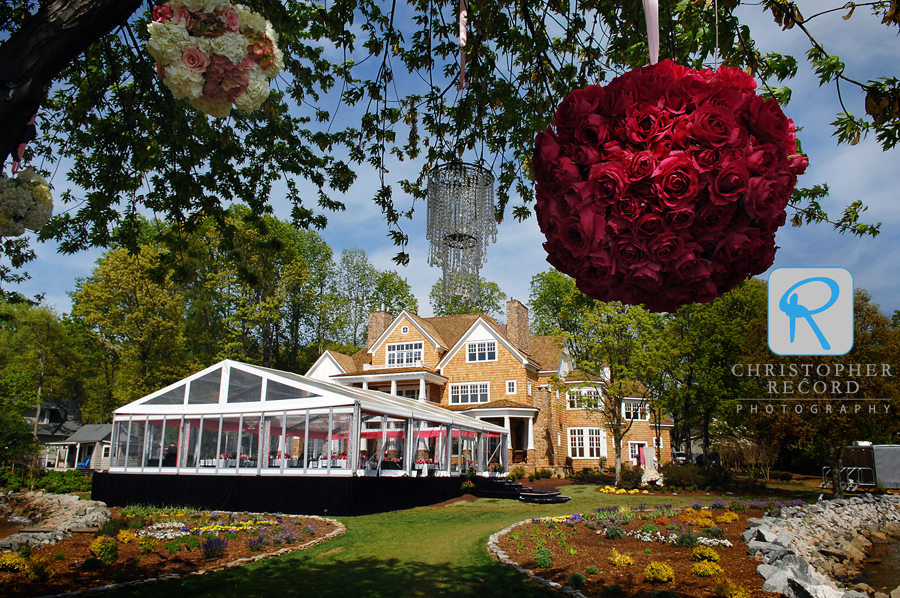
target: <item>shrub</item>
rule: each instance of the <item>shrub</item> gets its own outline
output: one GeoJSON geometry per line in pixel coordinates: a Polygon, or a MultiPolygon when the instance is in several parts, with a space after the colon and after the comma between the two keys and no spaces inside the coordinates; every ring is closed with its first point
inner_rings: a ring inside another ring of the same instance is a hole
{"type": "Polygon", "coordinates": [[[620,553],[613,547],[612,554],[607,560],[615,567],[623,567],[628,566],[634,564],[634,560],[627,555],[620,553]]]}
{"type": "Polygon", "coordinates": [[[214,536],[203,540],[201,542],[200,548],[204,558],[217,558],[223,556],[227,547],[228,543],[227,539],[214,536]]]}
{"type": "Polygon", "coordinates": [[[638,488],[641,484],[644,471],[642,467],[631,467],[630,464],[623,464],[620,474],[620,481],[623,488],[628,489],[638,488]]]}
{"type": "Polygon", "coordinates": [[[138,541],[138,546],[140,554],[149,554],[157,549],[158,543],[156,539],[152,537],[148,536],[142,536],[138,541]]]}
{"type": "Polygon", "coordinates": [[[736,521],[739,519],[739,515],[732,511],[726,511],[719,516],[715,519],[717,523],[728,523],[736,521]]]}
{"type": "Polygon", "coordinates": [[[714,582],[713,589],[714,595],[718,598],[750,598],[751,596],[750,592],[741,586],[724,577],[720,577],[714,582]]]}
{"type": "Polygon", "coordinates": [[[17,572],[23,572],[27,567],[27,559],[16,553],[4,553],[0,555],[0,571],[17,572]]]}
{"type": "Polygon", "coordinates": [[[100,569],[104,566],[102,562],[99,558],[93,557],[88,557],[79,567],[79,569],[85,571],[96,571],[100,569]]]}
{"type": "Polygon", "coordinates": [[[200,548],[200,539],[195,536],[185,536],[181,538],[180,537],[179,541],[189,548],[193,549],[194,548],[200,548]]]}
{"type": "Polygon", "coordinates": [[[643,573],[643,577],[644,581],[656,583],[667,583],[674,582],[674,571],[672,567],[664,563],[655,561],[648,564],[643,573]]]}
{"type": "Polygon", "coordinates": [[[27,560],[29,559],[32,553],[32,549],[30,545],[22,543],[24,544],[19,544],[16,548],[16,554],[27,560]]]}
{"type": "Polygon", "coordinates": [[[697,537],[693,534],[689,532],[685,532],[677,536],[675,543],[676,546],[689,548],[693,548],[697,546],[698,542],[697,537]]]}
{"type": "Polygon", "coordinates": [[[514,469],[511,474],[513,480],[519,480],[525,478],[525,471],[524,467],[519,466],[514,469]]]}
{"type": "Polygon", "coordinates": [[[166,551],[169,555],[175,554],[180,551],[182,544],[176,541],[165,543],[164,547],[166,551]]]}
{"type": "Polygon", "coordinates": [[[28,561],[25,573],[29,579],[39,582],[45,582],[50,580],[55,574],[51,558],[46,556],[34,556],[28,561]]]}
{"type": "Polygon", "coordinates": [[[595,566],[591,565],[586,568],[585,572],[587,575],[591,575],[591,576],[599,574],[599,569],[595,566]]]}
{"type": "Polygon", "coordinates": [[[549,479],[553,477],[553,472],[548,469],[542,469],[536,472],[536,479],[549,479]]]}
{"type": "Polygon", "coordinates": [[[688,487],[697,484],[699,476],[699,468],[693,465],[685,465],[679,466],[671,463],[667,463],[660,468],[661,473],[666,487],[688,487]]]}
{"type": "Polygon", "coordinates": [[[725,538],[725,531],[715,526],[711,526],[703,529],[703,533],[706,537],[711,538],[725,538]]]}
{"type": "Polygon", "coordinates": [[[705,562],[698,562],[694,564],[691,570],[691,574],[700,577],[709,577],[721,575],[723,573],[723,569],[717,564],[713,562],[705,562]]]}
{"type": "Polygon", "coordinates": [[[680,598],[676,593],[666,590],[655,590],[650,594],[650,598],[680,598]]]}
{"type": "Polygon", "coordinates": [[[874,494],[879,495],[883,495],[887,494],[887,489],[885,485],[877,482],[873,490],[874,494]]]}
{"type": "Polygon", "coordinates": [[[552,567],[552,558],[553,556],[552,551],[546,548],[538,548],[534,554],[534,560],[536,568],[546,569],[552,567]]]}
{"type": "Polygon", "coordinates": [[[720,498],[717,498],[710,502],[709,508],[713,510],[725,510],[728,506],[727,502],[720,498]]]}
{"type": "Polygon", "coordinates": [[[618,584],[612,584],[604,589],[604,593],[608,596],[614,597],[615,596],[619,596],[623,594],[623,588],[618,584]]]}
{"type": "Polygon", "coordinates": [[[53,557],[54,560],[57,561],[65,560],[67,556],[65,552],[59,551],[61,552],[56,552],[53,557]]]}
{"type": "Polygon", "coordinates": [[[741,514],[748,512],[749,507],[748,503],[740,499],[732,499],[729,505],[730,510],[736,513],[741,514]]]}
{"type": "Polygon", "coordinates": [[[666,528],[667,530],[672,531],[680,529],[678,525],[674,523],[671,523],[666,526],[666,528]]]}
{"type": "Polygon", "coordinates": [[[117,535],[117,539],[124,544],[126,544],[136,539],[134,532],[129,529],[121,529],[117,535]]]}
{"type": "Polygon", "coordinates": [[[587,580],[585,575],[579,572],[575,572],[568,577],[568,583],[572,588],[579,589],[583,588],[585,585],[587,580]]]}
{"type": "Polygon", "coordinates": [[[108,536],[99,536],[91,543],[90,548],[91,553],[99,559],[103,564],[108,565],[115,563],[118,558],[118,547],[115,540],[108,536]]]}
{"type": "Polygon", "coordinates": [[[95,535],[99,537],[104,535],[113,538],[118,536],[119,532],[128,528],[128,520],[121,518],[113,518],[101,525],[95,535]]]}
{"type": "Polygon", "coordinates": [[[699,485],[707,487],[726,488],[731,486],[733,480],[731,471],[725,467],[719,466],[712,466],[701,472],[700,477],[695,483],[699,485]]]}
{"type": "Polygon", "coordinates": [[[641,531],[647,533],[654,533],[658,532],[658,527],[652,524],[646,524],[641,527],[641,531]]]}
{"type": "Polygon", "coordinates": [[[248,549],[254,552],[262,550],[265,543],[265,537],[261,534],[256,537],[252,537],[248,538],[248,549]]]}
{"type": "Polygon", "coordinates": [[[720,559],[720,555],[712,548],[705,546],[697,546],[693,551],[690,558],[694,561],[718,562],[720,559]]]}
{"type": "Polygon", "coordinates": [[[625,534],[621,527],[616,525],[612,525],[607,527],[605,531],[605,538],[611,540],[615,540],[623,538],[625,534]]]}
{"type": "Polygon", "coordinates": [[[793,475],[791,472],[777,471],[769,471],[769,479],[773,479],[781,481],[793,481],[793,475]]]}
{"type": "Polygon", "coordinates": [[[528,476],[529,483],[530,482],[534,482],[536,478],[534,473],[530,473],[528,476]]]}

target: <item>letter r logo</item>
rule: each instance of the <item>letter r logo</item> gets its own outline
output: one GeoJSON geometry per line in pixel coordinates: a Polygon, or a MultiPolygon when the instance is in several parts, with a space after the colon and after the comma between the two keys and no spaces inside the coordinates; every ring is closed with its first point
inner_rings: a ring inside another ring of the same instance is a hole
{"type": "Polygon", "coordinates": [[[778,355],[843,355],[850,351],[853,345],[853,281],[850,272],[842,268],[779,268],[770,273],[768,285],[768,340],[770,349],[778,355]]]}

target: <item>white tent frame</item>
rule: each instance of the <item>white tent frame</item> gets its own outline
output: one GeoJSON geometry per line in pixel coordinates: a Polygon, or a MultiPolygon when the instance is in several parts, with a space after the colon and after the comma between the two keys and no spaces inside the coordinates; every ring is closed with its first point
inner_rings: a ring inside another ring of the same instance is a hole
{"type": "Polygon", "coordinates": [[[491,457],[498,457],[505,471],[508,465],[508,431],[504,428],[430,403],[370,390],[339,385],[285,372],[230,360],[225,360],[115,410],[109,472],[113,473],[152,474],[363,476],[405,476],[421,474],[434,466],[436,476],[462,475],[470,460],[478,475],[486,475],[491,457]],[[272,421],[281,423],[280,449],[287,440],[286,423],[289,415],[305,417],[304,460],[299,467],[280,455],[272,462],[270,449],[266,448],[266,466],[262,454],[271,436],[263,433],[272,421]],[[345,459],[325,458],[316,463],[308,458],[310,417],[328,418],[327,447],[331,447],[337,419],[348,422],[346,454],[345,459]],[[237,431],[243,435],[245,419],[257,422],[257,457],[255,466],[242,466],[240,454],[234,459],[220,459],[225,417],[238,421],[237,431]],[[381,441],[375,468],[364,468],[360,458],[361,421],[364,413],[373,422],[380,416],[381,441]],[[259,401],[228,403],[229,380],[234,370],[262,378],[259,401]],[[398,470],[383,470],[382,461],[388,435],[388,417],[394,422],[394,429],[403,429],[402,467],[398,470]],[[191,404],[191,383],[221,368],[218,401],[191,404]],[[200,458],[201,435],[207,419],[218,420],[215,461],[200,458]],[[435,465],[415,465],[416,448],[423,437],[423,427],[428,429],[428,437],[437,437],[435,465]],[[177,455],[174,465],[164,465],[162,457],[167,428],[178,425],[177,455]],[[266,401],[270,381],[302,391],[311,396],[266,401]],[[488,455],[488,437],[500,438],[499,454],[488,455]],[[191,454],[190,428],[198,423],[195,450],[191,454]],[[160,426],[159,442],[150,443],[151,426],[160,426]],[[132,464],[133,447],[139,449],[140,459],[132,464]],[[183,387],[183,398],[180,404],[174,400],[183,387]]]}

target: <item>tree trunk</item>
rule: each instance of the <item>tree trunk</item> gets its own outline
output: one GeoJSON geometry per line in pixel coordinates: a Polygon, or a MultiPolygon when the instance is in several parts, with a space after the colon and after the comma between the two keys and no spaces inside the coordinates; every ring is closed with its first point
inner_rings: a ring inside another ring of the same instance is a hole
{"type": "Polygon", "coordinates": [[[0,45],[0,120],[3,124],[0,134],[0,165],[4,164],[26,137],[28,123],[42,103],[51,84],[64,68],[93,43],[112,31],[115,27],[125,24],[127,20],[141,5],[141,0],[54,0],[42,4],[37,13],[27,19],[21,28],[0,45]]]}
{"type": "Polygon", "coordinates": [[[831,447],[831,457],[830,462],[831,468],[832,488],[833,490],[832,499],[843,499],[843,488],[841,474],[843,441],[836,445],[831,447]]]}
{"type": "Polygon", "coordinates": [[[622,441],[622,436],[617,436],[619,437],[614,437],[615,447],[615,468],[616,486],[618,487],[620,482],[621,470],[622,461],[621,463],[622,441]]]}

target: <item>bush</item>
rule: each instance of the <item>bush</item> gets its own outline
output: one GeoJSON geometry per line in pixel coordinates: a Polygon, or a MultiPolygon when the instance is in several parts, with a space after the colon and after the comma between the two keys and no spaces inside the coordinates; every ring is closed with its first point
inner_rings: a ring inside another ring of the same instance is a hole
{"type": "Polygon", "coordinates": [[[0,555],[0,571],[17,572],[23,572],[27,567],[27,559],[16,553],[4,553],[0,555]]]}
{"type": "Polygon", "coordinates": [[[507,477],[508,480],[515,481],[522,479],[526,476],[524,467],[520,467],[513,469],[507,477]]]}
{"type": "Polygon", "coordinates": [[[750,598],[751,594],[748,590],[726,578],[720,577],[714,582],[713,589],[714,595],[718,598],[750,598]]]}
{"type": "Polygon", "coordinates": [[[536,478],[534,473],[530,473],[528,476],[529,483],[530,482],[534,482],[536,478]]]}
{"type": "Polygon", "coordinates": [[[141,536],[138,541],[138,546],[140,554],[149,554],[157,549],[158,543],[156,539],[150,536],[141,536]]]}
{"type": "Polygon", "coordinates": [[[26,576],[33,581],[42,582],[49,581],[55,574],[51,558],[47,556],[34,556],[28,561],[28,565],[25,571],[26,576]]]}
{"type": "Polygon", "coordinates": [[[127,519],[118,518],[114,518],[107,521],[101,525],[95,535],[98,537],[104,535],[114,538],[118,536],[119,532],[128,529],[129,525],[127,519]]]}
{"type": "Polygon", "coordinates": [[[654,533],[658,532],[658,527],[652,524],[646,524],[641,527],[641,531],[645,533],[654,533]]]}
{"type": "Polygon", "coordinates": [[[591,575],[591,576],[599,574],[599,569],[595,566],[591,565],[586,568],[585,572],[587,575],[591,575]]]}
{"type": "Polygon", "coordinates": [[[652,562],[648,564],[643,573],[643,577],[644,581],[656,583],[667,583],[674,582],[674,571],[672,567],[662,562],[652,562]]]}
{"type": "Polygon", "coordinates": [[[200,547],[200,539],[195,536],[184,536],[179,539],[181,543],[191,549],[200,547]]]}
{"type": "Polygon", "coordinates": [[[717,563],[704,561],[702,562],[698,562],[694,564],[691,570],[692,575],[700,577],[709,577],[721,575],[724,571],[717,563]]]}
{"type": "Polygon", "coordinates": [[[697,537],[693,534],[689,532],[685,532],[677,536],[675,543],[676,546],[690,548],[696,547],[698,543],[697,537]]]}
{"type": "Polygon", "coordinates": [[[733,480],[731,471],[721,466],[713,466],[703,470],[700,474],[700,479],[695,483],[701,486],[719,488],[726,488],[731,486],[733,480]]]}
{"type": "Polygon", "coordinates": [[[717,499],[712,500],[709,506],[710,510],[724,510],[728,508],[728,503],[724,500],[720,498],[715,498],[717,499]]]}
{"type": "Polygon", "coordinates": [[[666,590],[655,590],[650,594],[650,598],[680,598],[676,593],[666,590]]]}
{"type": "Polygon", "coordinates": [[[679,466],[672,463],[667,463],[660,468],[660,472],[663,477],[664,483],[666,487],[689,487],[698,483],[699,475],[699,468],[693,465],[685,465],[679,466]]]}
{"type": "Polygon", "coordinates": [[[124,544],[126,544],[136,539],[134,532],[129,529],[124,529],[119,531],[117,535],[117,539],[124,544]]]}
{"type": "Polygon", "coordinates": [[[535,473],[536,479],[549,479],[553,477],[553,472],[548,469],[541,469],[535,473]]]}
{"type": "Polygon", "coordinates": [[[568,583],[572,588],[579,589],[583,588],[585,585],[587,580],[585,575],[579,572],[575,572],[568,577],[568,583]]]}
{"type": "Polygon", "coordinates": [[[630,464],[623,464],[620,474],[620,478],[621,486],[626,489],[631,489],[639,487],[641,484],[644,471],[642,467],[631,467],[630,464]]]}
{"type": "Polygon", "coordinates": [[[181,550],[182,543],[176,541],[172,541],[165,544],[164,547],[167,553],[167,554],[171,555],[175,554],[181,550]]]}
{"type": "Polygon", "coordinates": [[[793,475],[791,472],[777,471],[769,471],[769,480],[773,479],[781,481],[793,481],[793,475]]]}
{"type": "Polygon", "coordinates": [[[634,564],[634,560],[626,554],[621,554],[615,548],[612,550],[612,554],[607,560],[615,567],[623,567],[628,566],[634,564]]]}
{"type": "Polygon", "coordinates": [[[538,548],[534,554],[534,560],[536,568],[546,569],[552,567],[552,558],[553,556],[552,551],[546,548],[538,548]]]}
{"type": "Polygon", "coordinates": [[[709,538],[725,538],[725,531],[715,526],[711,527],[707,527],[702,530],[704,535],[709,538]]]}
{"type": "Polygon", "coordinates": [[[734,512],[739,514],[743,514],[747,512],[749,508],[749,504],[740,499],[732,499],[729,505],[730,510],[734,512]]]}
{"type": "Polygon", "coordinates": [[[691,555],[691,559],[698,562],[702,561],[713,562],[718,562],[720,559],[720,555],[712,548],[705,546],[697,546],[693,551],[691,555]]]}
{"type": "Polygon", "coordinates": [[[91,543],[90,548],[91,553],[99,559],[103,564],[108,565],[115,563],[118,558],[118,547],[116,541],[112,537],[106,536],[99,536],[91,543]]]}
{"type": "Polygon", "coordinates": [[[214,536],[203,540],[202,539],[200,548],[204,558],[217,558],[223,556],[227,547],[228,543],[227,539],[214,536]]]}
{"type": "Polygon", "coordinates": [[[887,494],[887,489],[885,485],[880,483],[876,483],[876,484],[873,491],[875,495],[883,495],[887,494]]]}
{"type": "Polygon", "coordinates": [[[604,593],[608,596],[614,597],[615,596],[619,596],[623,594],[623,588],[618,584],[612,584],[604,589],[604,593]]]}
{"type": "Polygon", "coordinates": [[[611,540],[615,540],[623,538],[625,534],[622,528],[616,525],[612,525],[607,527],[605,531],[605,538],[611,540]]]}
{"type": "Polygon", "coordinates": [[[59,551],[61,552],[56,552],[53,557],[54,560],[59,561],[65,560],[67,556],[65,552],[59,551]]]}

